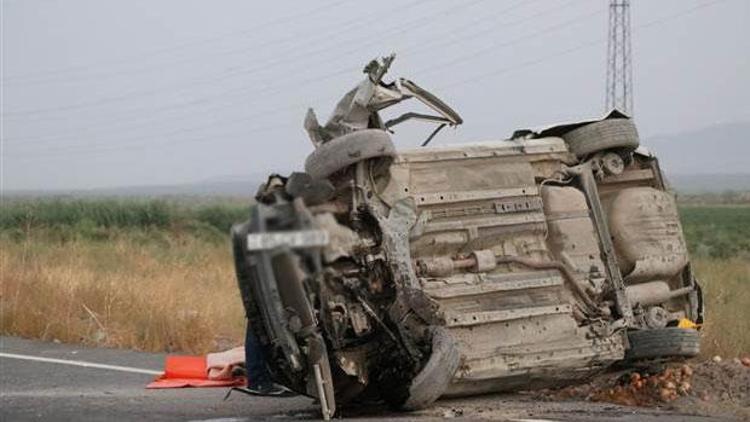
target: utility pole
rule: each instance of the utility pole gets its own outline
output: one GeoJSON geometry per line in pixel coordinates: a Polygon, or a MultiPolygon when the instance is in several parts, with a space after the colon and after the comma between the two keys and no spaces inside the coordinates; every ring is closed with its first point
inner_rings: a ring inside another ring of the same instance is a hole
{"type": "Polygon", "coordinates": [[[609,17],[609,29],[607,57],[605,112],[615,108],[628,114],[633,115],[633,93],[630,18],[630,0],[610,0],[609,17]]]}

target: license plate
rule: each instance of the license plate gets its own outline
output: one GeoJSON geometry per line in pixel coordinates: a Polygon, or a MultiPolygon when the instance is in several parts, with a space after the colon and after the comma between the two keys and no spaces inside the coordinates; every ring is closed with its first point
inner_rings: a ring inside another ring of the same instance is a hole
{"type": "Polygon", "coordinates": [[[248,251],[256,251],[269,250],[281,247],[298,248],[321,247],[328,245],[329,241],[329,236],[328,231],[311,229],[310,230],[258,233],[248,234],[247,239],[247,245],[248,251]]]}

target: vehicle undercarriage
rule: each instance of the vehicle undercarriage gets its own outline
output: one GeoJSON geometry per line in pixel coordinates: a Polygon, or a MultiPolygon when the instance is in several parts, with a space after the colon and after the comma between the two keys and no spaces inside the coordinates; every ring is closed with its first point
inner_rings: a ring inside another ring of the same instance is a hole
{"type": "Polygon", "coordinates": [[[555,386],[580,380],[617,363],[697,355],[702,311],[701,291],[691,271],[676,205],[655,157],[640,146],[633,121],[615,110],[603,119],[518,131],[510,139],[436,147],[427,145],[443,127],[461,124],[462,118],[438,98],[407,79],[383,82],[393,56],[367,65],[365,80],[344,96],[324,126],[310,110],[304,124],[315,149],[306,160],[304,172],[271,176],[259,190],[248,221],[232,229],[237,276],[251,329],[260,340],[276,381],[299,393],[318,398],[324,418],[332,417],[340,404],[375,399],[405,410],[425,408],[440,397],[555,386]],[[389,134],[396,125],[411,118],[438,124],[421,148],[396,151],[389,134]],[[379,112],[410,97],[421,101],[438,115],[409,113],[384,122],[379,112]]]}

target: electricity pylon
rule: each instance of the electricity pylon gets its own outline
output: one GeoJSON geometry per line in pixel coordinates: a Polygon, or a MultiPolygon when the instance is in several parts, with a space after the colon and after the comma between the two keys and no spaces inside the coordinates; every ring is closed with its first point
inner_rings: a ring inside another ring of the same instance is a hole
{"type": "Polygon", "coordinates": [[[632,115],[633,111],[633,92],[630,21],[630,0],[610,0],[609,17],[609,30],[607,56],[605,112],[615,108],[632,115]]]}

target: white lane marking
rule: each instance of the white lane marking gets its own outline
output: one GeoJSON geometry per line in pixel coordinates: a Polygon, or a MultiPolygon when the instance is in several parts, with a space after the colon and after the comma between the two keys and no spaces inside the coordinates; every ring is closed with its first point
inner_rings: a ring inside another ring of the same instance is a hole
{"type": "Polygon", "coordinates": [[[511,421],[516,422],[557,422],[557,420],[545,419],[511,419],[511,421]]]}
{"type": "Polygon", "coordinates": [[[64,365],[78,366],[88,368],[103,369],[110,370],[133,373],[137,373],[153,375],[161,375],[162,371],[157,371],[131,367],[112,365],[101,364],[89,362],[73,360],[58,359],[41,357],[0,352],[0,358],[6,358],[42,362],[47,363],[66,364],[64,365]]]}
{"type": "Polygon", "coordinates": [[[213,419],[197,420],[191,420],[187,422],[247,422],[251,420],[247,418],[235,418],[231,417],[229,418],[217,418],[213,419]]]}

